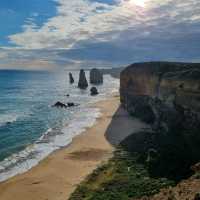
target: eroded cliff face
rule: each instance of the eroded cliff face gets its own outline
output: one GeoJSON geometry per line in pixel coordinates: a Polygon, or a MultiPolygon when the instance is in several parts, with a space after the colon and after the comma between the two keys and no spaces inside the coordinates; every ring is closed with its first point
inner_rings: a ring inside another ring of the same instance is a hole
{"type": "Polygon", "coordinates": [[[95,85],[102,84],[103,84],[103,75],[101,71],[99,69],[93,68],[92,70],[91,68],[90,75],[90,83],[93,84],[97,84],[95,85]]]}
{"type": "MultiPolygon", "coordinates": [[[[145,132],[143,139],[140,140],[141,144],[144,148],[144,153],[148,154],[149,150],[154,149],[154,152],[157,152],[156,159],[150,165],[152,170],[161,175],[174,177],[178,174],[183,177],[188,174],[191,165],[200,161],[200,79],[200,64],[169,63],[167,62],[153,62],[151,63],[147,63],[133,64],[122,71],[120,78],[120,96],[122,105],[126,108],[131,115],[135,116],[152,125],[152,130],[145,132]]],[[[130,146],[136,151],[138,151],[134,142],[130,146]]]]}
{"type": "Polygon", "coordinates": [[[200,112],[200,66],[199,69],[197,68],[186,70],[175,72],[170,72],[163,75],[160,86],[160,93],[158,97],[162,99],[163,101],[171,103],[170,102],[172,101],[178,105],[182,106],[183,108],[188,109],[194,112],[200,112]]]}
{"type": "MultiPolygon", "coordinates": [[[[165,120],[175,122],[183,117],[183,115],[193,115],[199,120],[200,104],[200,65],[196,64],[171,63],[163,62],[153,62],[151,63],[144,63],[134,64],[128,67],[121,73],[120,82],[120,92],[121,102],[124,107],[132,114],[137,116],[138,115],[145,121],[149,122],[153,124],[158,123],[158,121],[164,122],[165,120]],[[163,120],[161,119],[161,115],[165,115],[163,120]],[[181,114],[181,118],[177,116],[181,114]]],[[[166,126],[170,126],[170,122],[164,125],[166,126]]]]}

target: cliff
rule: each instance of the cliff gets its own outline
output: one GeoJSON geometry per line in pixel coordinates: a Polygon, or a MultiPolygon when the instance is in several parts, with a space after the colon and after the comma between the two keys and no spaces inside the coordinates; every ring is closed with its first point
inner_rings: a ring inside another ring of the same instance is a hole
{"type": "MultiPolygon", "coordinates": [[[[151,155],[153,148],[153,155],[156,151],[156,159],[150,165],[153,171],[158,175],[173,178],[177,177],[178,178],[189,175],[190,166],[200,161],[200,106],[200,64],[182,63],[158,62],[152,62],[148,63],[137,63],[129,66],[121,72],[120,79],[120,95],[122,106],[126,108],[130,114],[152,125],[152,130],[149,132],[139,136],[142,150],[147,156],[151,155]]],[[[136,136],[132,136],[132,141],[130,145],[131,151],[138,151],[136,142],[137,140],[136,136]]]]}
{"type": "Polygon", "coordinates": [[[120,78],[120,92],[121,102],[124,107],[132,114],[137,114],[137,111],[143,110],[143,112],[151,114],[151,119],[147,119],[147,121],[155,122],[158,115],[158,103],[162,104],[161,108],[166,107],[168,111],[170,110],[176,112],[188,112],[184,114],[193,113],[199,119],[200,105],[200,64],[175,63],[163,62],[152,62],[150,63],[144,63],[134,64],[128,67],[122,71],[120,78]]]}
{"type": "Polygon", "coordinates": [[[104,74],[108,74],[115,78],[119,78],[118,79],[120,78],[120,74],[122,71],[123,69],[124,71],[124,67],[119,67],[117,68],[101,69],[101,72],[104,74]]]}

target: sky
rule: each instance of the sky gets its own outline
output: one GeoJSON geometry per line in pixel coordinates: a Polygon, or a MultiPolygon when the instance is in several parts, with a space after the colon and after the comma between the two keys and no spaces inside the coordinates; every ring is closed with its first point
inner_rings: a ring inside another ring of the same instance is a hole
{"type": "Polygon", "coordinates": [[[171,61],[200,62],[200,0],[41,0],[0,0],[0,69],[56,69],[65,67],[74,68],[97,66],[102,67],[118,67],[130,64],[136,62],[164,60],[171,61]]]}

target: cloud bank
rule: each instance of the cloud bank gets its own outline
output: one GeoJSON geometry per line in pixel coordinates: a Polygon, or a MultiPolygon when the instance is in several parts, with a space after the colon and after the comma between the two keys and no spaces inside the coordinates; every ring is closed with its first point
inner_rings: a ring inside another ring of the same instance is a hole
{"type": "Polygon", "coordinates": [[[64,0],[55,0],[57,4],[57,11],[56,16],[49,18],[42,26],[38,27],[37,22],[33,20],[35,15],[24,24],[22,32],[13,34],[8,36],[10,43],[16,47],[2,47],[0,50],[0,67],[6,66],[19,65],[27,66],[30,64],[45,66],[61,66],[70,65],[78,66],[96,62],[100,65],[123,65],[133,62],[153,60],[199,61],[200,43],[200,2],[197,0],[147,0],[144,7],[137,6],[133,0],[97,0],[76,0],[72,1],[64,0]]]}

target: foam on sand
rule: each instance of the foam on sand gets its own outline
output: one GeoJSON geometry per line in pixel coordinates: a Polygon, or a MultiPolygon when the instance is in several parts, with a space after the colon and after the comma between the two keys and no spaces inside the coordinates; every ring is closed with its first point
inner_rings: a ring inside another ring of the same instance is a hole
{"type": "Polygon", "coordinates": [[[73,138],[83,132],[87,128],[91,127],[95,123],[96,119],[100,116],[100,111],[96,108],[86,108],[82,109],[80,113],[76,115],[74,119],[69,122],[67,126],[63,127],[61,130],[57,129],[53,129],[51,128],[46,131],[40,138],[40,139],[33,144],[29,146],[24,150],[9,157],[0,162],[0,182],[4,181],[18,174],[24,173],[30,169],[35,166],[52,152],[68,145],[72,142],[73,138]]]}

